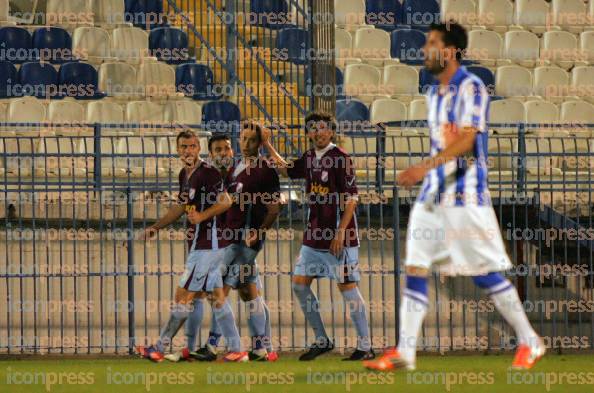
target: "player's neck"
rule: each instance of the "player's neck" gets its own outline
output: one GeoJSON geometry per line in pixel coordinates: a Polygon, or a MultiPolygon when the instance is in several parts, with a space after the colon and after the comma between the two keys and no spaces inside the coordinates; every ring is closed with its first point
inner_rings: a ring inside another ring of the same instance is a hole
{"type": "Polygon", "coordinates": [[[460,66],[459,62],[454,61],[450,61],[442,72],[436,76],[437,80],[440,82],[440,86],[441,88],[446,87],[449,85],[452,78],[458,70],[460,66]]]}

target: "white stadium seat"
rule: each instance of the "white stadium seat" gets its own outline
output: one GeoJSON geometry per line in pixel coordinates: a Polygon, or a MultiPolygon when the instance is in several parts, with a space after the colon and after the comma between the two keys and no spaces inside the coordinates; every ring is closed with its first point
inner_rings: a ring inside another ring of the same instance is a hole
{"type": "MultiPolygon", "coordinates": [[[[533,100],[525,103],[526,113],[526,122],[533,124],[546,124],[557,123],[559,120],[559,110],[558,106],[551,102],[539,100],[533,100]]],[[[545,128],[542,129],[538,128],[530,128],[525,130],[528,133],[537,133],[542,136],[550,134],[557,129],[545,128]]]]}
{"type": "Polygon", "coordinates": [[[542,66],[534,69],[534,86],[533,93],[556,103],[563,101],[565,95],[566,97],[569,87],[569,74],[561,68],[553,66],[542,66]]]}
{"type": "Polygon", "coordinates": [[[464,26],[478,25],[477,8],[475,2],[472,0],[441,0],[441,20],[445,22],[450,20],[454,20],[464,26]]]}
{"type": "Polygon", "coordinates": [[[498,33],[488,30],[473,30],[469,32],[468,41],[468,47],[467,58],[478,61],[487,66],[492,66],[496,65],[498,60],[502,58],[503,39],[498,33]]]}
{"type": "Polygon", "coordinates": [[[47,0],[46,9],[46,24],[63,27],[68,29],[83,25],[92,26],[94,22],[94,15],[90,0],[47,0]]]}
{"type": "Polygon", "coordinates": [[[525,122],[526,116],[525,108],[523,102],[516,99],[505,99],[501,100],[493,101],[490,106],[490,123],[495,124],[504,124],[510,127],[496,126],[491,127],[494,133],[499,134],[517,134],[517,126],[514,124],[525,122]]]}
{"type": "Polygon", "coordinates": [[[99,89],[107,93],[109,97],[123,98],[125,99],[139,95],[139,89],[137,83],[137,73],[135,67],[126,63],[104,63],[100,65],[98,73],[99,85],[99,89]]]}
{"type": "Polygon", "coordinates": [[[571,68],[578,57],[578,42],[577,38],[574,34],[564,31],[550,31],[543,34],[541,53],[541,59],[549,61],[567,70],[571,68]]]}
{"type": "Polygon", "coordinates": [[[383,80],[381,85],[382,89],[382,93],[385,93],[395,98],[408,102],[418,95],[419,77],[418,71],[414,67],[402,64],[400,65],[392,65],[384,67],[383,80]]]}
{"type": "Polygon", "coordinates": [[[92,132],[92,130],[87,127],[83,128],[82,126],[85,122],[85,111],[84,106],[75,101],[65,100],[55,100],[49,102],[48,109],[48,121],[51,123],[64,123],[64,125],[59,127],[55,127],[56,134],[75,134],[92,132]]]}
{"type": "MultiPolygon", "coordinates": [[[[102,123],[112,125],[125,123],[124,112],[122,106],[115,102],[111,102],[103,100],[92,102],[87,105],[86,118],[86,123],[102,123]]],[[[102,135],[132,135],[134,130],[126,130],[121,127],[116,127],[111,126],[102,128],[102,135]]]]}
{"type": "Polygon", "coordinates": [[[586,4],[583,0],[552,0],[551,7],[551,13],[553,17],[553,21],[555,25],[559,26],[564,30],[576,33],[581,32],[585,26],[589,24],[587,19],[588,15],[586,4]]]}
{"type": "Polygon", "coordinates": [[[377,67],[366,64],[351,64],[346,67],[344,78],[344,86],[346,95],[350,95],[363,98],[363,97],[367,97],[364,101],[369,101],[369,96],[372,97],[377,94],[381,77],[381,72],[377,67]]]}
{"type": "Polygon", "coordinates": [[[561,109],[561,122],[566,123],[571,123],[594,124],[594,105],[586,102],[580,101],[567,101],[562,104],[561,109]]]}
{"type": "Polygon", "coordinates": [[[95,24],[110,27],[125,26],[130,24],[125,22],[125,4],[124,0],[93,0],[93,11],[95,15],[95,24]]]}
{"type": "Polygon", "coordinates": [[[149,56],[148,40],[148,36],[147,32],[135,27],[121,27],[113,30],[111,40],[112,55],[121,60],[136,63],[149,60],[155,62],[156,58],[149,56]]]}
{"type": "Polygon", "coordinates": [[[40,156],[35,159],[35,173],[37,176],[58,177],[67,177],[86,174],[86,169],[80,166],[80,160],[75,160],[74,153],[77,153],[78,147],[78,140],[75,138],[61,137],[46,137],[40,139],[37,148],[37,152],[40,156]],[[50,154],[59,155],[46,160],[45,154],[50,154]]]}
{"type": "MultiPolygon", "coordinates": [[[[8,122],[17,123],[41,123],[47,121],[47,111],[45,105],[43,105],[42,101],[31,97],[24,97],[22,98],[10,100],[7,115],[8,122]]],[[[22,128],[21,133],[25,132],[35,134],[39,134],[39,131],[31,131],[31,126],[26,129],[22,128]]]]}
{"type": "Polygon", "coordinates": [[[163,168],[159,167],[159,162],[154,155],[157,153],[154,139],[150,137],[124,137],[119,139],[117,149],[117,154],[134,155],[143,155],[141,156],[132,156],[116,159],[116,164],[120,169],[124,169],[123,175],[135,177],[155,177],[160,175],[164,172],[163,168]]]}
{"type": "Polygon", "coordinates": [[[201,124],[202,118],[202,112],[201,105],[194,101],[186,100],[181,100],[177,101],[168,101],[164,106],[164,120],[166,123],[170,123],[190,125],[196,125],[201,124]]]}
{"type": "Polygon", "coordinates": [[[370,108],[370,116],[372,124],[377,124],[390,122],[403,121],[407,120],[407,109],[405,104],[395,99],[377,99],[372,104],[370,108]]]}
{"type": "Polygon", "coordinates": [[[594,31],[586,31],[580,34],[580,58],[584,63],[588,64],[594,64],[594,31]]]}
{"type": "MultiPolygon", "coordinates": [[[[119,145],[119,139],[114,137],[102,137],[100,140],[100,147],[102,156],[101,165],[101,175],[105,177],[115,176],[114,175],[120,176],[125,173],[123,168],[119,168],[116,164],[116,159],[112,155],[117,153],[118,143],[119,145]]],[[[94,142],[95,144],[94,138],[82,138],[79,145],[79,153],[87,155],[94,155],[96,154],[94,142]]],[[[88,174],[92,174],[94,171],[94,164],[92,160],[88,160],[87,170],[88,174]]]]}
{"type": "Polygon", "coordinates": [[[409,107],[408,119],[417,121],[422,120],[427,120],[427,111],[428,113],[426,99],[424,98],[414,99],[410,104],[409,107]]]}
{"type": "Polygon", "coordinates": [[[572,88],[571,95],[574,95],[592,103],[594,103],[594,66],[579,66],[572,69],[571,84],[572,88]]]}
{"type": "Polygon", "coordinates": [[[340,28],[335,28],[335,40],[336,58],[339,59],[348,58],[352,56],[353,40],[351,33],[345,30],[340,28]]]}
{"type": "Polygon", "coordinates": [[[505,97],[524,97],[531,96],[533,87],[531,71],[523,67],[515,65],[511,65],[509,66],[504,66],[498,67],[495,76],[495,90],[497,95],[505,97]]]}
{"type": "Polygon", "coordinates": [[[108,32],[102,28],[94,27],[79,27],[74,30],[72,41],[73,52],[83,60],[93,63],[100,63],[111,58],[111,53],[110,38],[108,32]]]}
{"type": "Polygon", "coordinates": [[[334,0],[335,14],[335,24],[340,27],[345,27],[349,30],[365,24],[366,9],[365,0],[334,0]]]}
{"type": "Polygon", "coordinates": [[[145,96],[150,97],[162,97],[177,96],[175,84],[175,71],[172,66],[161,62],[150,62],[141,64],[137,73],[137,84],[145,96]]]}
{"type": "MultiPolygon", "coordinates": [[[[141,124],[159,125],[164,123],[164,114],[162,105],[154,102],[146,101],[132,101],[127,104],[126,109],[126,120],[128,123],[136,125],[141,124]]],[[[157,130],[149,128],[144,129],[149,132],[156,132],[157,130]]]]}
{"type": "Polygon", "coordinates": [[[390,51],[391,41],[389,33],[381,29],[367,28],[360,28],[355,33],[353,43],[353,57],[361,58],[364,62],[368,62],[371,64],[381,66],[386,59],[390,59],[390,51]]]}
{"type": "Polygon", "coordinates": [[[547,26],[550,24],[549,5],[545,0],[516,0],[515,5],[515,24],[536,33],[542,33],[547,30],[547,26]]]}
{"type": "Polygon", "coordinates": [[[528,67],[533,67],[539,59],[539,52],[540,42],[538,37],[536,34],[526,31],[510,31],[505,34],[505,57],[511,60],[515,63],[528,67]]]}
{"type": "Polygon", "coordinates": [[[512,2],[508,0],[478,0],[478,4],[479,24],[485,26],[489,29],[499,33],[505,33],[514,22],[514,7],[512,2]]]}
{"type": "Polygon", "coordinates": [[[0,0],[0,27],[3,26],[13,26],[16,24],[10,20],[9,16],[10,12],[10,7],[9,0],[0,0]]]}

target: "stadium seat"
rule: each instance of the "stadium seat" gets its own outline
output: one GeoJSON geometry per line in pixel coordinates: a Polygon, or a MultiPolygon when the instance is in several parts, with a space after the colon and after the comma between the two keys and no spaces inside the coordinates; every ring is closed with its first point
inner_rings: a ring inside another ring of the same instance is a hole
{"type": "Polygon", "coordinates": [[[398,24],[402,24],[402,5],[399,1],[387,0],[366,0],[366,23],[369,25],[382,30],[391,31],[395,29],[398,24]]]}
{"type": "Polygon", "coordinates": [[[202,110],[200,104],[189,100],[179,100],[177,101],[168,101],[164,106],[164,122],[170,123],[188,125],[199,125],[202,120],[202,110]]]}
{"type": "MultiPolygon", "coordinates": [[[[47,117],[46,118],[47,113],[46,108],[41,101],[31,97],[24,97],[11,100],[10,101],[7,113],[7,121],[14,123],[42,123],[46,121],[47,117]]],[[[17,134],[30,135],[39,135],[39,129],[30,126],[16,128],[17,134]]]]}
{"type": "Polygon", "coordinates": [[[344,85],[345,95],[350,96],[355,96],[369,102],[373,101],[374,96],[378,94],[379,86],[381,78],[381,72],[377,67],[366,64],[351,64],[346,67],[344,85]]]}
{"type": "Polygon", "coordinates": [[[70,34],[64,29],[57,27],[50,27],[48,28],[39,28],[35,30],[32,37],[33,47],[38,53],[38,59],[45,62],[49,61],[53,64],[59,64],[75,60],[72,51],[72,40],[70,34]]]}
{"type": "Polygon", "coordinates": [[[9,0],[0,0],[0,26],[5,26],[13,24],[9,21],[9,13],[10,9],[9,0]]]}
{"type": "Polygon", "coordinates": [[[490,106],[490,116],[491,130],[496,134],[517,134],[518,130],[517,123],[524,123],[526,120],[526,114],[525,107],[523,102],[515,99],[503,99],[492,102],[490,106]]]}
{"type": "Polygon", "coordinates": [[[112,55],[120,60],[134,63],[138,63],[144,60],[156,60],[156,58],[150,56],[148,45],[148,34],[144,31],[135,27],[121,27],[113,30],[111,40],[112,55]]]}
{"type": "Polygon", "coordinates": [[[20,91],[16,91],[14,85],[17,85],[19,83],[18,74],[16,67],[11,62],[7,61],[0,61],[0,99],[15,97],[15,96],[20,95],[20,91]]]}
{"type": "Polygon", "coordinates": [[[205,103],[202,107],[202,123],[206,131],[215,133],[224,132],[228,133],[232,135],[238,131],[239,123],[241,119],[241,115],[239,107],[234,103],[226,101],[212,101],[205,103]]]}
{"type": "Polygon", "coordinates": [[[186,33],[180,29],[167,27],[161,27],[151,30],[149,36],[149,48],[154,56],[160,61],[164,61],[170,64],[181,64],[195,61],[188,56],[188,37],[186,33]]]}
{"type": "Polygon", "coordinates": [[[132,65],[124,63],[103,63],[99,68],[99,89],[104,92],[109,96],[123,99],[127,99],[130,97],[135,97],[139,96],[139,89],[137,85],[137,77],[136,69],[132,65]]]}
{"type": "Polygon", "coordinates": [[[509,59],[516,63],[526,67],[534,67],[539,58],[539,52],[540,42],[538,37],[536,34],[526,31],[510,31],[505,34],[505,56],[509,59]]]}
{"type": "Polygon", "coordinates": [[[594,124],[594,105],[583,101],[567,101],[562,103],[561,108],[560,119],[562,123],[570,123],[575,126],[573,128],[565,127],[570,133],[580,135],[591,136],[592,132],[587,130],[583,125],[586,124],[594,124]]]}
{"type": "Polygon", "coordinates": [[[534,84],[533,93],[542,97],[555,103],[559,103],[563,101],[569,89],[569,74],[561,68],[553,66],[541,66],[534,69],[534,84]]]}
{"type": "Polygon", "coordinates": [[[365,62],[378,66],[382,66],[386,60],[390,60],[390,55],[391,43],[390,36],[385,30],[370,28],[360,28],[355,32],[353,44],[353,56],[360,58],[365,62]]]}
{"type": "Polygon", "coordinates": [[[157,152],[155,142],[156,138],[132,136],[134,137],[125,137],[119,138],[117,146],[117,153],[120,155],[126,155],[126,157],[120,157],[116,158],[116,165],[119,171],[115,175],[135,177],[141,178],[162,176],[165,170],[159,166],[159,161],[156,156],[157,152]]]}
{"type": "Polygon", "coordinates": [[[403,5],[403,12],[402,23],[407,26],[417,29],[426,30],[431,23],[438,23],[440,20],[440,4],[435,0],[404,0],[403,5]]]}
{"type": "MultiPolygon", "coordinates": [[[[344,86],[344,76],[342,71],[337,67],[335,67],[335,77],[336,95],[336,99],[342,99],[345,97],[344,86]]],[[[303,82],[303,86],[298,86],[299,94],[308,96],[312,94],[311,79],[311,71],[312,67],[307,67],[304,74],[303,82]]]]}
{"type": "Polygon", "coordinates": [[[516,0],[515,5],[515,24],[534,33],[541,34],[548,30],[551,23],[549,19],[549,14],[550,10],[549,5],[545,0],[516,0]]]}
{"type": "Polygon", "coordinates": [[[594,103],[594,67],[582,66],[578,66],[572,69],[571,76],[571,82],[572,90],[571,95],[574,95],[592,103],[594,103]]]}
{"type": "Polygon", "coordinates": [[[430,87],[431,86],[438,83],[434,76],[424,67],[419,70],[419,93],[421,94],[425,94],[429,91],[430,87]]]}
{"type": "Polygon", "coordinates": [[[182,92],[185,96],[190,97],[196,100],[211,100],[220,99],[220,95],[216,90],[216,85],[214,82],[214,76],[212,71],[207,65],[201,64],[184,64],[177,67],[175,72],[176,76],[176,87],[178,92],[182,92]]]}
{"type": "Polygon", "coordinates": [[[92,63],[103,63],[101,62],[112,60],[111,53],[111,46],[109,34],[106,30],[96,27],[79,27],[74,30],[72,41],[73,53],[82,60],[92,63]]]}
{"type": "Polygon", "coordinates": [[[335,14],[335,22],[338,27],[345,28],[350,31],[357,29],[360,26],[365,25],[366,15],[366,7],[365,0],[334,0],[335,14]]]}
{"type": "Polygon", "coordinates": [[[125,0],[96,0],[92,1],[94,16],[94,21],[95,25],[107,28],[112,28],[126,26],[130,25],[125,20],[125,0]]]}
{"type": "MultiPolygon", "coordinates": [[[[405,104],[395,99],[377,99],[372,104],[370,108],[370,116],[372,124],[382,124],[392,122],[407,121],[407,109],[405,104]]],[[[396,127],[396,129],[400,129],[400,127],[396,127]]],[[[391,127],[393,130],[395,127],[391,127]]]]}
{"type": "Polygon", "coordinates": [[[96,99],[104,98],[106,94],[98,89],[98,74],[95,68],[91,64],[76,62],[72,62],[61,65],[59,72],[59,83],[63,95],[83,100],[96,99]]]}
{"type": "Polygon", "coordinates": [[[184,93],[176,93],[176,77],[174,68],[167,64],[159,62],[141,63],[137,73],[137,84],[146,97],[182,97],[184,93]]]}
{"type": "Polygon", "coordinates": [[[504,97],[523,97],[532,96],[533,85],[531,72],[527,69],[523,67],[514,65],[504,66],[498,67],[495,76],[496,81],[495,84],[495,89],[496,95],[504,97]]]}
{"type": "Polygon", "coordinates": [[[466,68],[469,72],[475,75],[480,78],[485,85],[490,95],[495,95],[495,78],[491,70],[485,67],[479,66],[470,66],[466,68]]]}
{"type": "Polygon", "coordinates": [[[552,176],[562,176],[562,171],[560,166],[561,162],[558,158],[563,152],[562,144],[558,138],[525,137],[526,159],[526,168],[529,176],[527,182],[537,184],[546,180],[541,177],[549,178],[552,176]]]}
{"type": "Polygon", "coordinates": [[[340,60],[349,58],[352,56],[353,40],[351,33],[346,30],[339,28],[335,28],[335,39],[336,59],[338,63],[340,60]]]}
{"type": "MultiPolygon", "coordinates": [[[[108,177],[114,176],[115,173],[119,176],[124,175],[124,169],[116,167],[116,159],[112,155],[117,153],[117,150],[119,139],[113,136],[105,136],[100,139],[100,147],[102,159],[101,160],[101,176],[108,177]]],[[[95,140],[92,138],[81,138],[79,146],[79,153],[88,155],[92,157],[97,155],[98,153],[95,149],[95,140]]],[[[94,165],[93,158],[88,161],[88,163],[86,170],[88,175],[94,173],[94,165]]]]}
{"type": "Polygon", "coordinates": [[[406,65],[391,65],[384,68],[383,79],[381,85],[382,89],[381,92],[389,94],[392,98],[396,98],[401,101],[406,102],[410,102],[418,95],[419,81],[419,76],[418,72],[414,67],[406,65]]]}
{"type": "Polygon", "coordinates": [[[53,66],[47,63],[31,62],[23,64],[19,70],[19,79],[21,86],[23,95],[28,96],[33,96],[39,98],[61,98],[58,94],[58,73],[53,66]]]}
{"type": "Polygon", "coordinates": [[[508,0],[478,0],[478,12],[479,24],[486,27],[490,30],[500,33],[505,33],[514,22],[514,7],[512,2],[508,0]]]}
{"type": "Polygon", "coordinates": [[[385,151],[387,155],[385,166],[387,168],[385,172],[385,180],[389,183],[394,183],[397,175],[402,171],[413,165],[420,163],[425,158],[429,156],[430,152],[430,140],[426,136],[420,135],[412,135],[408,134],[404,135],[392,134],[385,137],[385,151]]]}
{"type": "Polygon", "coordinates": [[[414,121],[426,121],[428,113],[427,106],[426,97],[421,99],[416,99],[411,102],[409,106],[408,119],[414,121]]]}
{"type": "Polygon", "coordinates": [[[86,0],[47,0],[46,11],[46,17],[49,24],[69,29],[73,29],[78,26],[84,25],[88,26],[92,26],[94,22],[94,15],[91,4],[93,2],[86,0]]]}
{"type": "Polygon", "coordinates": [[[6,51],[3,60],[6,60],[16,64],[20,64],[26,62],[34,60],[34,56],[32,56],[32,38],[30,34],[26,29],[19,27],[2,27],[0,30],[0,48],[6,51]],[[8,56],[10,53],[14,53],[14,55],[8,56]]]}
{"type": "MultiPolygon", "coordinates": [[[[551,124],[559,122],[559,107],[551,102],[538,100],[525,102],[526,114],[526,122],[530,124],[551,124]]],[[[530,127],[526,129],[526,133],[537,133],[539,136],[550,135],[552,130],[554,133],[557,129],[545,128],[536,128],[530,127]]]]}
{"type": "Polygon", "coordinates": [[[91,124],[98,123],[103,123],[101,134],[104,135],[132,135],[133,131],[120,127],[116,127],[112,125],[125,124],[124,111],[122,106],[114,102],[104,101],[96,101],[88,103],[86,111],[86,122],[91,124]]]}
{"type": "Polygon", "coordinates": [[[399,29],[391,32],[391,57],[398,59],[403,63],[407,64],[416,65],[422,64],[424,60],[424,54],[422,53],[422,49],[425,44],[426,38],[423,32],[416,30],[409,30],[399,29]]]}
{"type": "Polygon", "coordinates": [[[580,58],[585,65],[590,64],[594,64],[594,31],[586,31],[580,34],[580,58]]]}
{"type": "Polygon", "coordinates": [[[276,30],[288,27],[286,23],[281,23],[289,20],[289,7],[286,0],[250,0],[250,16],[255,19],[256,24],[254,25],[276,30]]]}
{"type": "Polygon", "coordinates": [[[308,55],[309,49],[309,36],[308,31],[300,28],[286,28],[279,31],[276,40],[276,48],[287,52],[287,60],[295,64],[302,65],[309,63],[308,55]]]}
{"type": "Polygon", "coordinates": [[[441,20],[445,22],[453,20],[464,26],[468,29],[472,26],[478,24],[478,19],[476,6],[474,0],[441,0],[441,20]]]}
{"type": "Polygon", "coordinates": [[[49,136],[40,139],[36,151],[39,156],[35,160],[35,175],[42,177],[62,177],[61,181],[68,180],[63,177],[71,177],[79,175],[85,176],[86,170],[77,165],[78,163],[73,155],[77,153],[78,147],[78,139],[72,138],[49,136]],[[51,159],[47,159],[45,155],[56,155],[51,159]]]}
{"type": "Polygon", "coordinates": [[[575,35],[565,31],[548,31],[543,34],[541,53],[541,59],[548,61],[561,67],[568,71],[573,66],[578,54],[578,41],[575,35]]]}
{"type": "Polygon", "coordinates": [[[339,130],[344,131],[354,131],[362,126],[364,127],[369,125],[370,114],[367,106],[362,101],[351,99],[346,99],[344,100],[337,100],[336,105],[336,119],[339,125],[339,130]]]}
{"type": "Polygon", "coordinates": [[[48,107],[48,122],[57,124],[65,123],[59,127],[55,127],[55,133],[62,135],[77,135],[87,133],[92,135],[92,129],[88,128],[85,129],[81,127],[85,122],[85,109],[83,105],[69,100],[63,100],[59,101],[51,101],[48,107]]]}
{"type": "Polygon", "coordinates": [[[141,128],[133,128],[130,130],[136,134],[141,134],[145,133],[152,134],[163,134],[163,130],[162,125],[165,123],[163,109],[162,105],[155,102],[145,101],[130,101],[126,107],[126,122],[134,126],[143,125],[141,128]]]}
{"type": "Polygon", "coordinates": [[[551,12],[554,24],[561,27],[562,29],[573,33],[580,33],[584,28],[586,26],[592,22],[588,23],[588,13],[586,3],[582,0],[552,0],[551,7],[551,12]]]}
{"type": "Polygon", "coordinates": [[[125,12],[126,21],[133,24],[136,27],[147,29],[151,29],[163,25],[163,2],[160,0],[125,0],[125,12]]]}
{"type": "MultiPolygon", "coordinates": [[[[478,61],[485,66],[503,65],[501,61],[503,45],[503,40],[499,34],[493,31],[485,30],[471,30],[468,35],[468,48],[466,57],[469,59],[478,61]]],[[[507,60],[503,62],[510,63],[507,60]]]]}

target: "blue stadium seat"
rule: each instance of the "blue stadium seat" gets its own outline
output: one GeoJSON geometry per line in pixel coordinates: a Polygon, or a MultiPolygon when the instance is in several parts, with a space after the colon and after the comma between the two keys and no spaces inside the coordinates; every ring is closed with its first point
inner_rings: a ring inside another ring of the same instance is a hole
{"type": "Polygon", "coordinates": [[[309,63],[308,59],[309,45],[309,36],[306,30],[299,28],[286,28],[279,31],[276,40],[276,47],[277,49],[286,51],[288,56],[287,60],[292,62],[292,63],[301,65],[309,63]]]}
{"type": "Polygon", "coordinates": [[[25,29],[18,27],[4,27],[0,29],[0,48],[4,49],[5,53],[0,60],[4,60],[19,64],[33,60],[32,51],[32,39],[30,33],[25,29]]]}
{"type": "Polygon", "coordinates": [[[391,31],[397,28],[397,25],[402,23],[402,6],[399,1],[391,0],[366,0],[366,23],[387,31],[391,31]]]}
{"type": "Polygon", "coordinates": [[[183,92],[186,96],[191,97],[196,100],[215,100],[220,99],[220,94],[215,94],[215,87],[216,87],[212,70],[207,65],[199,64],[184,64],[177,67],[176,72],[176,88],[178,92],[183,92]]]}
{"type": "Polygon", "coordinates": [[[15,90],[15,85],[18,85],[18,75],[16,67],[11,62],[7,61],[0,61],[0,99],[15,97],[21,94],[15,90]]]}
{"type": "Polygon", "coordinates": [[[426,40],[425,34],[419,30],[403,29],[399,29],[391,32],[391,57],[399,59],[403,63],[411,65],[419,65],[423,63],[424,59],[424,54],[422,53],[422,49],[425,44],[426,40]]]}
{"type": "Polygon", "coordinates": [[[430,86],[435,85],[438,83],[438,82],[432,74],[425,68],[421,68],[419,71],[419,93],[423,94],[427,93],[430,86]]]}
{"type": "Polygon", "coordinates": [[[370,117],[369,109],[363,102],[352,99],[344,99],[336,101],[336,119],[339,124],[339,127],[344,131],[354,130],[353,123],[365,124],[369,121],[370,117]]]}
{"type": "Polygon", "coordinates": [[[28,62],[23,64],[19,70],[19,79],[21,86],[23,95],[28,96],[34,96],[38,98],[50,98],[54,99],[58,98],[62,98],[58,93],[58,73],[52,65],[47,63],[43,64],[38,62],[28,62]]]}
{"type": "Polygon", "coordinates": [[[471,66],[466,68],[469,72],[474,74],[482,80],[486,87],[490,95],[493,95],[495,90],[495,79],[494,75],[491,70],[485,67],[479,66],[471,66]]]}
{"type": "Polygon", "coordinates": [[[403,0],[402,23],[405,26],[426,31],[431,23],[436,23],[440,22],[440,4],[435,0],[403,0]]]}
{"type": "Polygon", "coordinates": [[[163,18],[163,2],[160,0],[125,0],[125,16],[126,22],[131,22],[136,27],[147,29],[147,27],[151,29],[157,27],[165,25],[163,18]]]}
{"type": "Polygon", "coordinates": [[[188,56],[188,37],[186,33],[180,29],[167,27],[160,27],[152,30],[149,35],[149,48],[152,55],[156,56],[158,60],[167,62],[169,64],[181,64],[195,61],[188,56]]]}
{"type": "Polygon", "coordinates": [[[289,24],[289,7],[286,0],[251,0],[250,7],[251,17],[256,19],[254,25],[260,26],[276,30],[286,28],[289,24]],[[275,17],[270,18],[271,14],[275,17]]]}
{"type": "Polygon", "coordinates": [[[48,28],[40,28],[35,30],[32,38],[33,48],[38,51],[38,59],[42,61],[48,61],[54,64],[58,64],[73,61],[72,48],[72,40],[70,34],[64,29],[57,27],[50,27],[48,28]]]}
{"type": "Polygon", "coordinates": [[[212,101],[202,105],[202,123],[206,130],[215,133],[227,133],[231,135],[237,135],[241,118],[240,109],[236,104],[226,101],[212,101]]]}
{"type": "Polygon", "coordinates": [[[80,100],[101,99],[107,95],[103,92],[99,91],[98,84],[98,74],[96,69],[91,65],[87,63],[75,62],[71,62],[61,65],[59,72],[59,86],[60,84],[62,94],[68,97],[73,97],[80,100]]]}

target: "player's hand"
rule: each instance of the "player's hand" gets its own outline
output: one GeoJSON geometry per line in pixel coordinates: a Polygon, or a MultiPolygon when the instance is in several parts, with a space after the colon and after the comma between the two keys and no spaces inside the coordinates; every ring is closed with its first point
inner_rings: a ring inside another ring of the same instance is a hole
{"type": "Polygon", "coordinates": [[[269,128],[263,126],[262,128],[261,137],[261,146],[263,146],[270,142],[271,136],[271,132],[269,128]]]}
{"type": "Polygon", "coordinates": [[[339,257],[344,247],[345,235],[345,231],[340,229],[336,231],[336,233],[335,237],[331,242],[330,247],[329,252],[330,250],[330,253],[337,257],[339,257]]]}
{"type": "Polygon", "coordinates": [[[397,181],[399,185],[406,188],[410,188],[419,182],[426,176],[427,170],[424,166],[420,165],[416,165],[407,169],[401,173],[398,177],[397,181]]]}
{"type": "Polygon", "coordinates": [[[249,229],[247,233],[246,232],[245,243],[248,247],[251,247],[259,240],[258,235],[258,230],[254,229],[249,229]]]}
{"type": "Polygon", "coordinates": [[[145,240],[154,240],[157,238],[158,234],[158,230],[156,227],[152,226],[151,226],[147,228],[146,227],[142,235],[142,238],[145,240]]]}
{"type": "Polygon", "coordinates": [[[205,220],[201,212],[197,212],[199,211],[195,210],[196,209],[192,210],[187,214],[188,221],[192,224],[198,224],[205,220]]]}

